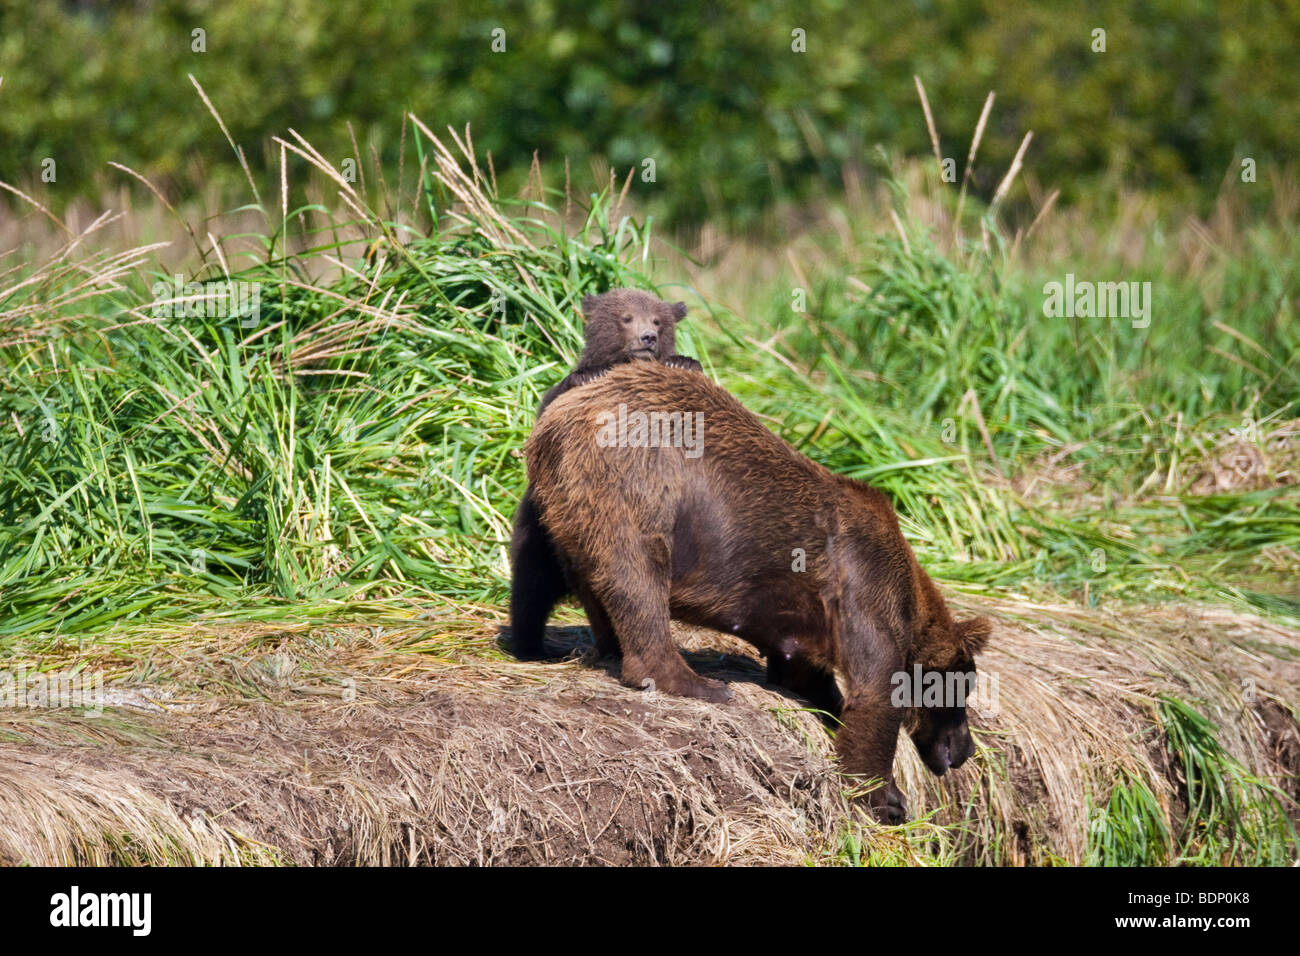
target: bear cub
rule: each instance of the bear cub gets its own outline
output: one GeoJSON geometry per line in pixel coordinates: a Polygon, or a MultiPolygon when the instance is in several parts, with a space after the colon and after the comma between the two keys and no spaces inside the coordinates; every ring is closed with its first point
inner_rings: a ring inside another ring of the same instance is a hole
{"type": "Polygon", "coordinates": [[[584,349],[573,371],[545,394],[538,412],[538,417],[555,398],[573,388],[600,377],[616,365],[638,360],[658,361],[669,366],[703,372],[701,364],[693,358],[675,354],[675,324],[685,316],[687,310],[684,302],[668,303],[640,290],[620,288],[597,295],[588,295],[581,301],[584,318],[584,349]]]}

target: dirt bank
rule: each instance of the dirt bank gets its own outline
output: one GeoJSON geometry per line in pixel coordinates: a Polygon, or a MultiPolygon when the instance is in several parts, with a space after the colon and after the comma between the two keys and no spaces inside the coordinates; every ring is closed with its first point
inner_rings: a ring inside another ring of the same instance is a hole
{"type": "MultiPolygon", "coordinates": [[[[731,681],[736,699],[722,707],[628,690],[615,682],[611,662],[594,661],[583,627],[555,628],[550,638],[571,660],[525,665],[500,654],[494,622],[465,617],[353,627],[207,625],[45,654],[48,670],[81,665],[105,676],[103,716],[46,708],[0,709],[0,860],[8,864],[285,862],[299,864],[793,863],[831,858],[847,815],[826,732],[801,702],[763,684],[761,664],[742,643],[704,631],[678,632],[696,668],[731,681]]],[[[1300,632],[1222,610],[1123,608],[1113,613],[959,598],[958,606],[995,616],[998,632],[978,666],[995,679],[996,697],[971,714],[979,751],[964,768],[938,781],[924,771],[907,741],[900,744],[897,770],[914,812],[955,828],[943,838],[955,858],[1016,863],[1080,862],[1086,857],[1089,808],[1103,805],[1117,779],[1145,780],[1176,830],[1180,812],[1180,775],[1163,748],[1154,706],[1163,694],[1193,701],[1217,726],[1222,747],[1244,766],[1295,795],[1300,739],[1290,707],[1300,696],[1300,632]]],[[[916,832],[871,830],[868,842],[900,862],[926,858],[916,832]]]]}

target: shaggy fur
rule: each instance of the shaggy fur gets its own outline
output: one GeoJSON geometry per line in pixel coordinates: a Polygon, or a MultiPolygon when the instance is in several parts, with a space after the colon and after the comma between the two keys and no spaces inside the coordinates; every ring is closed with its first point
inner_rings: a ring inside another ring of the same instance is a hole
{"type": "Polygon", "coordinates": [[[702,367],[696,359],[675,354],[675,324],[686,316],[685,302],[667,303],[648,293],[633,289],[615,289],[599,295],[588,295],[581,300],[584,317],[584,350],[572,372],[546,393],[539,408],[538,417],[553,400],[570,389],[599,377],[616,365],[639,360],[650,360],[694,371],[702,371],[702,367]]]}
{"type": "MultiPolygon", "coordinates": [[[[538,418],[555,398],[578,386],[595,380],[617,365],[644,360],[698,372],[704,370],[698,361],[675,353],[675,326],[686,314],[685,302],[667,303],[646,292],[632,289],[615,289],[599,295],[587,295],[583,300],[585,347],[573,371],[545,394],[538,411],[538,418]]],[[[545,656],[543,639],[546,620],[555,603],[575,588],[567,581],[561,560],[539,519],[530,488],[525,493],[515,513],[511,547],[511,648],[521,659],[536,659],[545,656]]]]}
{"type": "Polygon", "coordinates": [[[767,655],[771,678],[801,692],[844,721],[835,743],[844,771],[885,781],[867,799],[883,819],[902,820],[907,812],[891,772],[899,728],[905,725],[930,771],[940,775],[974,752],[964,707],[893,707],[890,678],[901,671],[974,673],[974,658],[991,632],[986,618],[954,622],[932,581],[917,563],[886,497],[867,485],[830,472],[797,452],[723,390],[701,376],[644,363],[610,370],[603,378],[559,399],[538,424],[527,444],[528,475],[537,513],[570,571],[598,642],[623,653],[622,678],[626,684],[720,702],[730,696],[724,684],[697,676],[672,644],[670,617],[738,635],[767,655]],[[620,406],[647,413],[704,413],[703,453],[692,459],[682,447],[611,447],[599,440],[605,418],[620,406]]]}

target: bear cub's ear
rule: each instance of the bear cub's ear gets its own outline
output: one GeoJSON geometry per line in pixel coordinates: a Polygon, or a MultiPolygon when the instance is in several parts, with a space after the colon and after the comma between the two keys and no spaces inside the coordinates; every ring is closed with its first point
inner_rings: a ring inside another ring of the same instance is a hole
{"type": "Polygon", "coordinates": [[[680,321],[687,315],[687,307],[684,301],[680,301],[672,304],[672,314],[675,321],[680,321]]]}
{"type": "Polygon", "coordinates": [[[598,304],[600,296],[590,294],[583,297],[581,301],[581,308],[584,313],[590,313],[598,304]]]}
{"type": "Polygon", "coordinates": [[[992,625],[988,617],[980,616],[973,618],[955,622],[954,627],[954,633],[960,647],[962,657],[968,660],[984,649],[992,632],[992,625]]]}

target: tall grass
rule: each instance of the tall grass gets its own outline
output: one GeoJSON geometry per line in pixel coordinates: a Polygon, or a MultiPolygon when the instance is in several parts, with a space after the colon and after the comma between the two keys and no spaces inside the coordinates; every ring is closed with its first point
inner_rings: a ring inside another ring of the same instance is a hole
{"type": "MultiPolygon", "coordinates": [[[[367,599],[435,593],[499,602],[507,573],[502,545],[522,481],[521,447],[540,393],[560,376],[581,345],[576,303],[584,293],[617,285],[650,286],[650,228],[623,214],[613,189],[594,196],[584,217],[566,219],[553,192],[527,202],[499,198],[466,139],[445,144],[416,123],[417,207],[426,218],[426,235],[374,210],[395,206],[386,195],[372,200],[299,139],[281,141],[284,153],[335,189],[352,219],[324,219],[317,205],[290,209],[287,166],[278,209],[255,203],[267,226],[233,272],[219,240],[204,248],[201,281],[235,279],[261,287],[260,321],[204,316],[201,302],[170,303],[183,314],[159,317],[150,286],[164,275],[150,246],[113,255],[85,252],[90,236],[73,237],[64,253],[36,268],[12,268],[0,288],[0,414],[10,426],[0,447],[0,632],[85,632],[128,618],[189,614],[239,601],[291,601],[320,613],[367,599]]],[[[1213,309],[1198,301],[1191,276],[1159,279],[1151,328],[1137,331],[1125,321],[1044,318],[1038,277],[1012,264],[987,214],[981,229],[993,242],[941,247],[916,223],[882,234],[851,229],[837,256],[803,278],[809,306],[797,314],[780,275],[768,276],[751,315],[686,322],[683,347],[701,354],[723,383],[810,456],[888,489],[929,566],[947,580],[1084,596],[1214,596],[1294,617],[1300,609],[1284,575],[1300,566],[1300,496],[1295,493],[1300,337],[1289,311],[1297,286],[1294,231],[1281,227],[1253,241],[1261,257],[1223,266],[1213,309]],[[1249,482],[1202,488],[1231,455],[1250,464],[1249,482]],[[1198,339],[1218,334],[1212,354],[1198,339]]],[[[1103,262],[1079,274],[1109,275],[1103,262]]]]}
{"type": "MultiPolygon", "coordinates": [[[[940,248],[923,228],[901,226],[901,234],[868,234],[846,225],[832,254],[801,254],[796,266],[748,297],[750,333],[746,350],[711,340],[715,358],[731,370],[728,386],[813,457],[890,490],[930,565],[949,580],[1047,590],[1095,601],[1104,596],[1211,596],[1294,618],[1300,613],[1294,582],[1300,569],[1300,330],[1289,313],[1300,285],[1295,228],[1284,224],[1255,244],[1269,259],[1226,266],[1225,290],[1212,309],[1198,300],[1196,275],[1165,275],[1155,282],[1151,328],[1134,330],[1129,319],[1070,320],[1043,316],[1042,274],[1016,265],[1004,252],[940,248]],[[774,374],[773,358],[807,375],[774,374]],[[803,312],[791,306],[796,291],[808,293],[803,312]]],[[[1138,282],[1143,273],[1101,260],[1078,269],[1080,276],[1138,282]]]]}
{"type": "Polygon", "coordinates": [[[541,394],[571,364],[582,342],[575,304],[588,292],[648,282],[628,262],[645,251],[649,233],[626,218],[611,222],[607,195],[572,235],[544,204],[531,204],[510,220],[496,210],[490,184],[467,155],[458,162],[439,143],[421,186],[435,225],[429,235],[398,243],[397,225],[372,215],[356,192],[343,197],[362,218],[334,225],[304,253],[284,255],[282,234],[260,237],[265,259],[236,273],[209,269],[204,295],[215,295],[214,279],[256,283],[261,291],[261,318],[208,317],[201,296],[179,304],[180,315],[156,315],[149,289],[170,276],[141,269],[143,254],[127,260],[132,269],[91,258],[74,269],[57,260],[11,282],[0,294],[4,381],[0,414],[10,426],[0,451],[0,633],[92,631],[126,619],[188,615],[229,605],[293,603],[296,613],[320,613],[379,597],[422,594],[496,598],[506,573],[502,543],[522,479],[521,447],[541,394]],[[352,264],[338,256],[360,234],[375,239],[369,259],[352,264]],[[325,281],[307,278],[323,264],[338,266],[325,281]]]}

